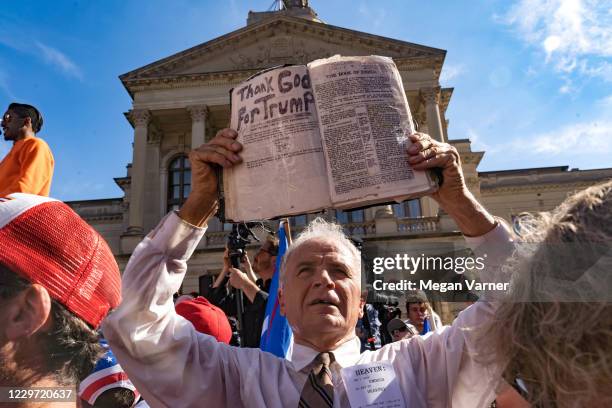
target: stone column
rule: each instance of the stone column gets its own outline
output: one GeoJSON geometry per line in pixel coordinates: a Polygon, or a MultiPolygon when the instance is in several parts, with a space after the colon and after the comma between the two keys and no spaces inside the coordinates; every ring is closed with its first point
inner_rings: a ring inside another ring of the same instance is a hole
{"type": "Polygon", "coordinates": [[[143,213],[144,193],[146,165],[146,156],[148,127],[151,117],[149,110],[132,110],[130,114],[135,127],[134,128],[133,158],[132,163],[129,214],[129,224],[126,235],[143,235],[143,213]]]}
{"type": "Polygon", "coordinates": [[[427,125],[429,135],[436,140],[441,142],[445,141],[440,112],[439,107],[440,87],[436,87],[434,88],[424,88],[420,89],[421,98],[425,106],[427,125]]]}
{"type": "Polygon", "coordinates": [[[195,149],[205,143],[205,138],[206,120],[208,112],[208,109],[206,105],[196,105],[192,106],[188,106],[187,109],[191,115],[192,121],[191,145],[191,149],[195,149]]]}

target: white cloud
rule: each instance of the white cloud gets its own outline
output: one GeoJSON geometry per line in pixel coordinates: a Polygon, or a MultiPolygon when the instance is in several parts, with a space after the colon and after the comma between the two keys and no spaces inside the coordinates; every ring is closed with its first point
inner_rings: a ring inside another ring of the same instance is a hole
{"type": "Polygon", "coordinates": [[[612,108],[612,94],[609,95],[603,98],[598,101],[598,104],[605,107],[609,107],[612,108]]]}
{"type": "Polygon", "coordinates": [[[440,82],[445,84],[464,73],[464,69],[463,65],[458,65],[446,64],[443,68],[440,78],[440,82]]]}
{"type": "Polygon", "coordinates": [[[570,152],[577,155],[584,154],[596,154],[598,155],[612,153],[612,144],[609,142],[612,134],[612,121],[597,121],[593,122],[580,123],[567,126],[556,131],[545,134],[535,136],[531,144],[535,153],[540,153],[552,155],[570,152]]]}
{"type": "Polygon", "coordinates": [[[612,14],[609,0],[519,0],[501,20],[515,29],[521,39],[544,52],[546,56],[546,62],[552,64],[557,71],[564,74],[578,73],[583,75],[600,77],[606,81],[612,82],[612,65],[604,59],[612,57],[612,14]]]}
{"type": "Polygon", "coordinates": [[[0,91],[6,95],[9,99],[13,100],[17,99],[13,93],[9,85],[9,82],[7,78],[7,74],[1,69],[0,70],[0,91]]]}
{"type": "Polygon", "coordinates": [[[82,80],[83,74],[79,66],[66,55],[56,47],[51,46],[38,40],[41,35],[28,28],[28,25],[21,21],[3,21],[3,25],[0,28],[0,44],[20,53],[26,54],[40,60],[46,64],[57,68],[65,75],[82,80]]]}
{"type": "Polygon", "coordinates": [[[497,145],[494,151],[487,151],[492,154],[503,152],[503,154],[541,155],[567,157],[575,157],[587,155],[600,157],[612,154],[612,144],[610,140],[612,133],[612,120],[606,117],[598,120],[588,121],[566,125],[555,130],[547,132],[514,139],[506,144],[497,145]]]}
{"type": "Polygon", "coordinates": [[[364,2],[361,2],[358,8],[358,12],[364,17],[368,19],[372,28],[375,29],[381,27],[385,20],[386,16],[386,11],[384,8],[376,6],[372,9],[364,2]]]}
{"type": "Polygon", "coordinates": [[[52,47],[46,45],[40,42],[36,41],[35,44],[39,49],[42,53],[43,58],[48,64],[53,65],[57,67],[66,74],[77,78],[81,80],[83,79],[82,73],[79,67],[71,60],[64,54],[60,51],[52,47]]]}

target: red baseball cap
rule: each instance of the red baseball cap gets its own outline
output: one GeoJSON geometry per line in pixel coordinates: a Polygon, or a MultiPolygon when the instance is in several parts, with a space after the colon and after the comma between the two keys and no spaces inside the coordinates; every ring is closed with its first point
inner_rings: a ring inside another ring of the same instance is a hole
{"type": "Polygon", "coordinates": [[[220,342],[229,344],[232,336],[232,331],[228,320],[224,312],[219,308],[213,305],[205,298],[200,296],[193,299],[182,301],[175,306],[176,312],[187,320],[191,322],[197,331],[214,337],[220,342]]]}
{"type": "Polygon", "coordinates": [[[111,308],[115,308],[121,301],[121,281],[119,269],[112,253],[105,240],[67,205],[51,198],[28,194],[16,193],[0,199],[0,264],[31,282],[41,285],[46,288],[52,298],[64,305],[70,311],[96,329],[111,308]]]}

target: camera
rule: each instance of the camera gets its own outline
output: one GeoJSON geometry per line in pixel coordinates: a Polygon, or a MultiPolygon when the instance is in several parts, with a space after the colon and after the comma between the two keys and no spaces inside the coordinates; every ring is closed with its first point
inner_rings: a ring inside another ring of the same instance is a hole
{"type": "Polygon", "coordinates": [[[261,224],[262,223],[234,223],[232,226],[232,231],[228,238],[228,247],[230,263],[235,268],[239,268],[241,261],[245,255],[245,249],[247,245],[251,243],[251,238],[259,241],[251,229],[252,228],[261,224]]]}

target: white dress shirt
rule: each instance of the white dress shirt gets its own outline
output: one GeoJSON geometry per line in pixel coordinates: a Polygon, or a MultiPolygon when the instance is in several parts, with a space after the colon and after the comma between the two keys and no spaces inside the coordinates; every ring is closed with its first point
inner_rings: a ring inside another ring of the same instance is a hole
{"type": "MultiPolygon", "coordinates": [[[[103,332],[121,365],[151,407],[179,408],[184,407],[240,407],[293,408],[298,406],[299,397],[317,351],[296,343],[289,359],[282,359],[257,349],[238,348],[219,343],[213,337],[196,332],[191,323],[175,313],[172,296],[179,289],[186,272],[187,262],[205,231],[181,220],[175,213],[170,213],[135,249],[122,277],[122,303],[103,323],[103,332]]],[[[359,339],[355,337],[333,350],[336,362],[331,366],[334,388],[334,407],[350,407],[340,372],[341,368],[378,361],[388,361],[393,365],[406,408],[435,407],[460,407],[470,408],[487,407],[493,399],[499,376],[495,367],[481,365],[473,329],[490,319],[494,310],[493,303],[478,302],[462,312],[451,326],[446,326],[428,334],[390,344],[379,350],[360,353],[359,339]]],[[[512,252],[513,246],[509,233],[500,225],[486,235],[467,240],[477,253],[488,253],[489,261],[502,261],[512,252]]]]}

